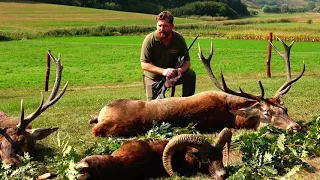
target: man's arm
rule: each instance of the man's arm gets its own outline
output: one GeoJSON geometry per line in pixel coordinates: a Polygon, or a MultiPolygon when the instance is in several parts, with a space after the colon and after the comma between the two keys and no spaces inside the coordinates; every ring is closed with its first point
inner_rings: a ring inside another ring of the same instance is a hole
{"type": "Polygon", "coordinates": [[[164,69],[160,67],[154,65],[150,63],[145,62],[141,62],[141,66],[143,70],[153,73],[157,74],[162,75],[162,73],[164,69]]]}
{"type": "Polygon", "coordinates": [[[141,62],[141,66],[143,70],[151,72],[157,74],[162,75],[168,77],[176,77],[178,75],[175,69],[171,68],[167,68],[165,69],[154,65],[150,63],[145,62],[141,62]]]}

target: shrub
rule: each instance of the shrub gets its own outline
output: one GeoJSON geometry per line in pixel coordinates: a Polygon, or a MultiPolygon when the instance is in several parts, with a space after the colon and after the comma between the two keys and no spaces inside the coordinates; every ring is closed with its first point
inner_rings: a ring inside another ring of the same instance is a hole
{"type": "Polygon", "coordinates": [[[313,23],[312,19],[308,19],[307,22],[307,24],[312,24],[313,23]]]}
{"type": "Polygon", "coordinates": [[[289,8],[288,4],[282,4],[281,7],[281,13],[285,13],[289,12],[289,8]]]}
{"type": "Polygon", "coordinates": [[[105,5],[105,9],[112,10],[121,10],[121,6],[120,5],[113,2],[106,2],[105,5]]]}
{"type": "Polygon", "coordinates": [[[274,6],[265,5],[262,9],[264,13],[277,13],[281,12],[281,10],[278,6],[274,5],[274,6]]]}
{"type": "Polygon", "coordinates": [[[258,12],[258,11],[253,10],[249,10],[250,15],[253,16],[260,14],[258,12]]]}
{"type": "Polygon", "coordinates": [[[150,2],[140,2],[139,5],[134,4],[130,5],[125,8],[127,10],[125,11],[134,12],[142,13],[153,14],[157,14],[161,12],[161,11],[165,9],[161,6],[157,4],[150,2]]]}
{"type": "Polygon", "coordinates": [[[200,1],[196,2],[187,4],[184,6],[176,8],[169,10],[176,16],[180,16],[180,17],[193,15],[206,16],[220,16],[232,18],[236,18],[239,16],[237,12],[232,9],[227,5],[223,3],[211,1],[207,1],[201,2],[200,1]]]}
{"type": "Polygon", "coordinates": [[[288,130],[281,130],[269,125],[257,132],[249,133],[245,132],[233,138],[232,146],[237,146],[242,152],[242,164],[233,167],[231,179],[272,179],[281,176],[286,178],[284,179],[289,179],[295,175],[300,169],[311,169],[310,165],[302,161],[300,157],[306,157],[319,156],[320,152],[320,130],[320,117],[313,119],[308,125],[309,129],[306,135],[301,133],[294,133],[288,130]]]}
{"type": "Polygon", "coordinates": [[[319,14],[320,10],[320,6],[317,7],[312,10],[314,12],[318,12],[319,14]]]}

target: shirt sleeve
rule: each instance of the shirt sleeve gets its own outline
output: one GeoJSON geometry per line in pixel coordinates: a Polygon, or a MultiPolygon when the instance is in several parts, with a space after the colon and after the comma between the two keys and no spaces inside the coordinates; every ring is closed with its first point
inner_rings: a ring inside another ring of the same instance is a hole
{"type": "Polygon", "coordinates": [[[141,50],[140,61],[141,62],[149,63],[151,62],[150,60],[152,59],[151,54],[152,54],[151,51],[151,39],[149,34],[148,36],[146,36],[142,44],[141,50]]]}

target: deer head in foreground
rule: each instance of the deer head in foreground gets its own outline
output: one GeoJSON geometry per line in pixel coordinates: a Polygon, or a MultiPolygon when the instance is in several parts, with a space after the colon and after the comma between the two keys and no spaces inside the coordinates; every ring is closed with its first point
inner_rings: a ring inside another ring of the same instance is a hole
{"type": "Polygon", "coordinates": [[[80,169],[79,180],[92,179],[149,179],[171,175],[175,171],[182,175],[193,175],[199,172],[205,173],[216,179],[221,180],[225,179],[227,177],[227,173],[223,164],[223,160],[225,160],[225,165],[227,165],[229,154],[229,150],[232,134],[231,130],[224,128],[219,134],[214,143],[212,145],[200,135],[190,134],[182,134],[174,137],[170,140],[160,140],[149,142],[138,140],[132,140],[125,143],[117,150],[110,155],[95,155],[86,157],[76,164],[76,168],[80,169]]]}
{"type": "Polygon", "coordinates": [[[42,139],[46,137],[57,130],[59,128],[43,128],[31,129],[30,123],[35,119],[43,112],[48,108],[54,104],[62,97],[66,90],[68,82],[66,84],[58,95],[57,94],[59,89],[63,67],[61,64],[60,57],[57,59],[49,52],[50,58],[54,61],[56,68],[56,77],[55,81],[54,86],[51,93],[46,102],[44,102],[44,98],[43,93],[41,102],[38,108],[32,113],[25,118],[23,99],[21,102],[21,115],[19,120],[16,120],[8,116],[4,113],[0,111],[0,156],[4,163],[9,165],[19,162],[17,155],[23,155],[24,152],[28,152],[32,156],[35,145],[36,140],[42,139]]]}
{"type": "Polygon", "coordinates": [[[291,78],[290,57],[290,50],[294,43],[294,40],[288,47],[281,39],[276,38],[281,42],[285,49],[285,53],[281,53],[271,42],[269,42],[280,56],[285,60],[286,66],[287,79],[285,83],[278,89],[273,97],[269,98],[264,98],[264,89],[260,80],[259,83],[261,94],[259,95],[255,95],[244,92],[240,87],[238,91],[234,91],[228,88],[221,70],[222,85],[218,82],[213,73],[211,68],[210,63],[213,53],[213,47],[211,42],[211,49],[209,57],[206,59],[203,55],[199,44],[199,57],[205,66],[210,78],[216,87],[226,93],[240,97],[246,98],[253,101],[249,107],[241,108],[236,110],[232,109],[229,111],[236,115],[248,119],[257,119],[261,122],[258,129],[262,127],[267,124],[271,124],[279,128],[285,129],[289,129],[294,131],[298,131],[301,129],[300,125],[295,122],[290,118],[288,114],[287,109],[280,100],[281,97],[287,93],[290,89],[292,84],[301,78],[305,71],[305,64],[303,64],[302,70],[298,76],[293,79],[291,78]]]}
{"type": "Polygon", "coordinates": [[[212,145],[205,140],[201,136],[195,135],[187,135],[185,134],[176,136],[169,141],[164,150],[162,159],[163,161],[163,165],[167,173],[171,176],[173,175],[173,171],[172,166],[174,153],[181,147],[190,146],[198,150],[196,154],[192,156],[192,161],[196,161],[200,168],[200,170],[207,173],[212,177],[218,180],[226,179],[228,175],[224,167],[223,162],[223,158],[225,161],[225,165],[228,166],[230,145],[232,136],[232,132],[228,128],[224,128],[219,134],[215,141],[212,145]]]}

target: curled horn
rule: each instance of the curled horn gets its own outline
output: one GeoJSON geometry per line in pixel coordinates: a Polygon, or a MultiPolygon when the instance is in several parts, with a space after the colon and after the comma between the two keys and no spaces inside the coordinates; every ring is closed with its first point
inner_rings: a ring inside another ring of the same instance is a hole
{"type": "Polygon", "coordinates": [[[225,151],[223,154],[223,158],[226,162],[224,163],[226,167],[227,165],[228,167],[229,158],[230,142],[231,144],[232,133],[230,129],[226,128],[224,128],[219,134],[214,143],[214,145],[218,150],[222,152],[224,150],[224,146],[227,144],[225,151]]]}
{"type": "Polygon", "coordinates": [[[169,141],[164,150],[162,158],[164,167],[167,173],[171,176],[173,175],[172,164],[171,162],[172,158],[172,157],[177,149],[183,148],[187,146],[190,146],[196,148],[200,151],[201,149],[201,152],[209,152],[209,151],[212,147],[210,143],[204,139],[200,135],[190,134],[183,134],[174,137],[169,141]]]}

